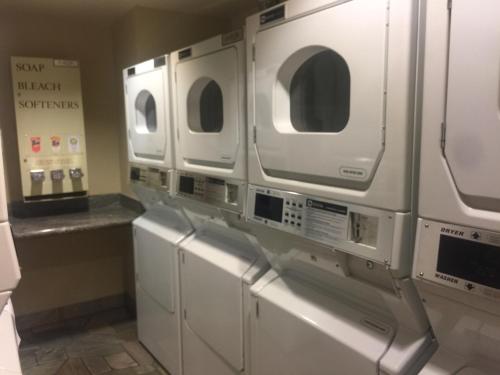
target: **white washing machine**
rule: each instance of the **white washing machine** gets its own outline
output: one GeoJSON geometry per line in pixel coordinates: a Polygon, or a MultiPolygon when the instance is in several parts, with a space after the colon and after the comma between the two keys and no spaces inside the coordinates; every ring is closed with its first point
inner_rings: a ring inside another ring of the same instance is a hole
{"type": "Polygon", "coordinates": [[[181,244],[181,280],[183,319],[182,337],[183,341],[183,367],[185,375],[217,374],[222,375],[249,374],[250,346],[249,342],[250,288],[268,268],[267,263],[260,253],[254,242],[248,240],[243,232],[211,222],[206,222],[203,226],[197,228],[196,234],[181,244]]]}
{"type": "Polygon", "coordinates": [[[16,287],[21,277],[20,270],[15,249],[10,226],[8,220],[7,203],[5,182],[1,133],[0,131],[0,374],[21,374],[20,364],[18,354],[19,339],[17,333],[14,314],[10,299],[12,292],[16,287]]]}
{"type": "Polygon", "coordinates": [[[189,222],[180,211],[168,206],[157,204],[146,211],[147,212],[133,222],[137,309],[138,335],[139,339],[163,366],[173,375],[182,375],[181,340],[181,314],[179,284],[179,244],[190,235],[193,230],[189,222]]]}
{"type": "Polygon", "coordinates": [[[176,169],[180,171],[202,174],[202,175],[240,180],[246,179],[247,170],[246,143],[245,92],[246,88],[245,73],[245,48],[242,31],[236,31],[228,34],[220,35],[170,54],[172,79],[172,105],[174,110],[176,162],[176,169]]]}
{"type": "Polygon", "coordinates": [[[425,40],[422,111],[422,148],[420,177],[419,216],[413,275],[440,346],[439,350],[422,373],[427,374],[500,374],[500,177],[498,173],[500,126],[499,106],[500,64],[500,2],[493,0],[428,1],[425,14],[426,34],[425,40]]]}
{"type": "Polygon", "coordinates": [[[161,198],[161,194],[168,194],[170,187],[170,174],[173,167],[173,146],[170,105],[169,64],[168,56],[161,56],[124,69],[123,76],[128,146],[129,168],[131,186],[146,207],[157,203],[161,198]]]}
{"type": "MultiPolygon", "coordinates": [[[[320,239],[335,235],[335,226],[342,218],[344,207],[331,203],[303,199],[301,195],[268,189],[256,189],[249,187],[247,217],[250,222],[258,224],[251,228],[273,269],[251,288],[252,301],[251,324],[251,375],[282,374],[307,375],[331,373],[350,374],[415,374],[435,351],[435,342],[419,296],[409,277],[397,277],[386,265],[355,256],[320,239]],[[287,230],[293,222],[304,229],[305,233],[287,230]],[[313,233],[318,239],[314,241],[308,239],[307,233],[313,233]]],[[[395,236],[387,241],[402,249],[406,240],[395,236]]]]}

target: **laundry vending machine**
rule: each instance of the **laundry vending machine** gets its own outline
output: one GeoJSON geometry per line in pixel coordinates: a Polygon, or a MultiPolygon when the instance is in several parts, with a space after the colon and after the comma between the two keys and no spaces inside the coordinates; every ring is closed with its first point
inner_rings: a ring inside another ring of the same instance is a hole
{"type": "Polygon", "coordinates": [[[309,1],[291,0],[247,19],[248,131],[249,181],[246,214],[254,233],[273,268],[251,288],[251,373],[258,374],[410,374],[418,372],[435,350],[435,341],[422,304],[411,279],[413,216],[415,192],[412,188],[417,137],[414,120],[417,56],[419,1],[357,0],[348,1],[314,0],[309,1]]]}
{"type": "Polygon", "coordinates": [[[245,48],[242,31],[221,35],[171,53],[172,108],[174,112],[176,167],[173,183],[176,198],[195,228],[195,233],[181,244],[180,281],[181,285],[183,373],[187,375],[210,374],[223,375],[249,373],[250,346],[249,341],[250,287],[269,268],[259,249],[256,240],[250,236],[243,216],[247,185],[246,131],[245,104],[245,48]]]}
{"type": "Polygon", "coordinates": [[[500,128],[499,104],[500,66],[500,3],[494,0],[464,1],[428,0],[425,15],[426,33],[425,38],[422,113],[422,146],[417,236],[413,274],[440,348],[421,372],[426,375],[455,374],[500,374],[500,176],[498,172],[500,128]]]}
{"type": "Polygon", "coordinates": [[[16,253],[8,219],[3,159],[1,136],[0,132],[0,374],[21,374],[21,370],[18,352],[19,339],[16,328],[14,313],[10,299],[12,292],[16,287],[21,277],[16,253]]]}
{"type": "Polygon", "coordinates": [[[170,93],[168,56],[162,56],[125,69],[123,73],[129,161],[129,174],[131,186],[147,211],[133,222],[134,249],[136,284],[138,335],[139,339],[145,346],[172,375],[181,375],[181,318],[178,269],[179,261],[179,243],[193,231],[190,223],[170,199],[170,187],[173,164],[173,149],[169,99],[170,93]]]}

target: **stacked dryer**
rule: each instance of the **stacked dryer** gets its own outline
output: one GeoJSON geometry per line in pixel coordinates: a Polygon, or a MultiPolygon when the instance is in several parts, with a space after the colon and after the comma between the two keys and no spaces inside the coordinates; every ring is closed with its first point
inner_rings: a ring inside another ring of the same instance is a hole
{"type": "Polygon", "coordinates": [[[178,244],[192,232],[192,228],[188,220],[169,198],[171,177],[173,165],[173,149],[169,95],[170,90],[168,56],[162,56],[123,70],[131,185],[145,207],[147,212],[133,222],[138,332],[139,339],[167,370],[174,375],[182,374],[181,363],[181,339],[180,326],[181,320],[179,286],[179,253],[178,244]]]}
{"type": "Polygon", "coordinates": [[[434,351],[434,342],[424,310],[410,278],[412,251],[412,179],[415,132],[413,119],[419,1],[357,0],[348,1],[316,0],[307,1],[291,0],[247,19],[248,119],[249,182],[246,218],[255,225],[254,232],[274,268],[252,287],[251,340],[251,374],[409,374],[417,372],[434,351]]]}
{"type": "Polygon", "coordinates": [[[18,354],[18,347],[19,341],[15,324],[15,318],[10,299],[12,292],[16,287],[21,277],[17,258],[15,250],[8,218],[4,172],[2,144],[0,132],[0,374],[21,374],[21,369],[18,354]]]}
{"type": "Polygon", "coordinates": [[[427,2],[425,17],[426,24],[422,119],[422,145],[418,227],[413,274],[439,344],[439,350],[421,373],[425,374],[500,374],[500,176],[498,172],[500,128],[499,103],[500,67],[500,2],[493,0],[468,1],[464,0],[437,0],[427,2]]]}
{"type": "Polygon", "coordinates": [[[267,269],[267,264],[259,252],[254,241],[247,237],[243,214],[246,191],[247,162],[246,151],[245,88],[245,48],[241,31],[216,37],[172,53],[171,57],[173,93],[172,98],[176,132],[176,171],[173,183],[177,199],[195,227],[196,233],[181,244],[181,299],[183,313],[182,330],[183,371],[185,375],[210,374],[223,375],[249,373],[249,349],[248,336],[250,287],[267,269]]]}

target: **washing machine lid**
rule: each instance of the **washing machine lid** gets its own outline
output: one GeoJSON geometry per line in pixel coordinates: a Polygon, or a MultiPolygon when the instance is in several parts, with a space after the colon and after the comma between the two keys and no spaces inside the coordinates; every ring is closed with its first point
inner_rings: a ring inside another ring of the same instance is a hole
{"type": "Polygon", "coordinates": [[[178,244],[193,230],[185,218],[172,209],[164,207],[162,209],[156,208],[149,211],[133,222],[136,271],[136,281],[145,292],[168,311],[172,313],[176,312],[176,294],[178,284],[176,280],[177,254],[178,244]]]}
{"type": "Polygon", "coordinates": [[[386,0],[355,0],[351,1],[338,1],[336,5],[297,17],[280,24],[261,29],[255,37],[255,145],[262,168],[266,174],[276,177],[325,185],[364,189],[369,185],[384,150],[385,100],[387,57],[388,13],[386,0]]]}
{"type": "Polygon", "coordinates": [[[451,25],[449,41],[449,62],[444,153],[457,188],[466,204],[476,208],[500,211],[500,173],[498,173],[498,163],[500,159],[500,89],[500,48],[500,3],[495,0],[454,0],[451,12],[451,25]]]}
{"type": "Polygon", "coordinates": [[[219,168],[233,170],[240,154],[244,152],[245,145],[241,142],[245,129],[241,114],[244,110],[244,103],[241,97],[241,77],[243,67],[240,62],[243,61],[243,44],[239,43],[187,60],[181,60],[175,65],[176,79],[177,120],[179,153],[183,162],[195,166],[219,168]]]}
{"type": "Polygon", "coordinates": [[[193,333],[236,370],[242,370],[244,366],[243,359],[243,327],[244,323],[243,300],[243,278],[245,274],[256,260],[256,255],[250,243],[222,237],[217,233],[206,231],[195,236],[181,245],[183,251],[181,271],[182,275],[182,302],[185,313],[185,321],[193,333]]]}
{"type": "Polygon", "coordinates": [[[124,77],[127,125],[129,146],[129,161],[143,162],[162,165],[167,167],[171,167],[170,125],[168,77],[167,59],[166,56],[141,63],[124,71],[124,77]]]}
{"type": "Polygon", "coordinates": [[[11,291],[15,289],[21,277],[18,261],[15,249],[10,226],[8,222],[0,223],[0,292],[4,292],[11,291]]]}
{"type": "Polygon", "coordinates": [[[328,373],[351,374],[379,374],[378,363],[391,343],[393,331],[390,326],[354,308],[308,284],[285,276],[274,280],[257,293],[258,303],[258,314],[255,319],[254,334],[252,338],[252,351],[255,355],[252,367],[258,374],[322,375],[328,373]]]}

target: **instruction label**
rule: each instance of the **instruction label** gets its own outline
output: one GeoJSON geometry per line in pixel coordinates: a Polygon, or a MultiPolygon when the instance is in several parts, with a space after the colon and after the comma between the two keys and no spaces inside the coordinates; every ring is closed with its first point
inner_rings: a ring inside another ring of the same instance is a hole
{"type": "Polygon", "coordinates": [[[306,216],[305,227],[305,235],[310,238],[326,244],[330,244],[340,240],[347,240],[348,228],[348,208],[344,206],[317,200],[307,199],[305,212],[306,216]]]}

